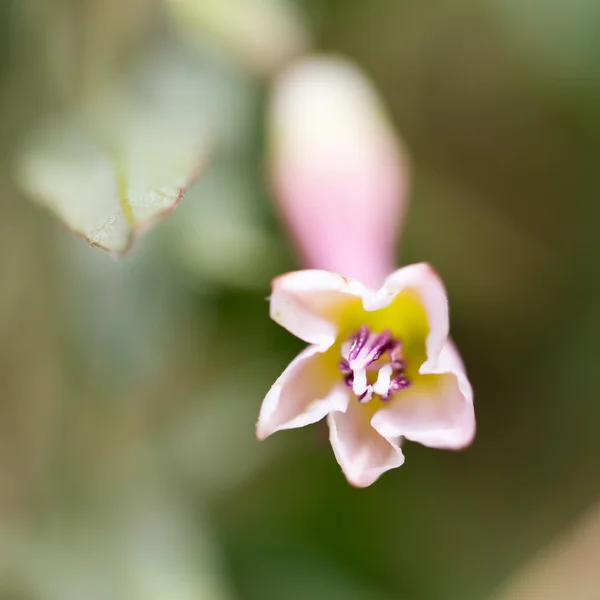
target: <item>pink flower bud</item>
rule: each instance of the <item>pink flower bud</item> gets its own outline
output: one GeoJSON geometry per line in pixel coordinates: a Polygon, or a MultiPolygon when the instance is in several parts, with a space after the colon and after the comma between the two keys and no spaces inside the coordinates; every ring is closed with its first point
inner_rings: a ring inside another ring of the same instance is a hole
{"type": "Polygon", "coordinates": [[[295,63],[275,81],[270,117],[270,156],[271,178],[281,214],[291,233],[306,266],[334,271],[360,280],[369,285],[378,286],[395,267],[395,247],[406,204],[407,172],[404,153],[373,87],[357,67],[342,58],[313,56],[295,63]]]}

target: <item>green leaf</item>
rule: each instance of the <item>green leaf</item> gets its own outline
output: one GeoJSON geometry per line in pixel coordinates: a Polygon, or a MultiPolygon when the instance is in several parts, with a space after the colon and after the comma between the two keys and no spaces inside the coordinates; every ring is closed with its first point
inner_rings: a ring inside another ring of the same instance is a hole
{"type": "Polygon", "coordinates": [[[88,98],[68,114],[55,117],[45,123],[27,139],[17,163],[17,177],[26,193],[58,216],[69,229],[88,240],[90,244],[116,254],[124,254],[130,249],[138,233],[159,220],[176,208],[185,193],[205,166],[220,135],[219,126],[226,117],[222,100],[223,91],[212,67],[199,61],[198,56],[163,50],[148,55],[119,79],[88,98]]]}

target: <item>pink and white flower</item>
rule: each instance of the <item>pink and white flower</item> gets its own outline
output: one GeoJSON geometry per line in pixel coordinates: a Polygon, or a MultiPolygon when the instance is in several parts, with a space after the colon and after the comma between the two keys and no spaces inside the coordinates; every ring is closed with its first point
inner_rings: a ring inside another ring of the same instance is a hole
{"type": "Polygon", "coordinates": [[[327,417],[334,453],[349,482],[356,487],[370,486],[384,471],[403,465],[402,440],[407,439],[434,448],[459,449],[468,445],[476,434],[472,390],[459,354],[449,338],[448,302],[444,286],[435,271],[428,264],[416,264],[399,269],[388,276],[379,290],[369,289],[359,282],[328,271],[307,270],[288,273],[275,279],[270,302],[271,318],[310,345],[295,358],[272,387],[263,402],[257,426],[257,437],[262,440],[277,431],[305,426],[327,417]]]}

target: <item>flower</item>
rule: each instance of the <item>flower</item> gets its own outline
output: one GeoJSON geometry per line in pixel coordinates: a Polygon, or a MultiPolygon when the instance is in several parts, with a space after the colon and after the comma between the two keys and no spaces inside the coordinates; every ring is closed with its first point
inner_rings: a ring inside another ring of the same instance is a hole
{"type": "Polygon", "coordinates": [[[396,242],[407,204],[407,162],[404,150],[390,123],[376,89],[358,67],[344,58],[314,54],[297,61],[276,78],[272,91],[269,115],[269,169],[278,209],[283,220],[288,228],[306,266],[339,272],[355,277],[368,285],[378,286],[394,267],[396,242]]]}
{"type": "Polygon", "coordinates": [[[400,445],[404,438],[433,448],[460,449],[472,442],[475,430],[472,390],[459,354],[449,339],[448,303],[444,287],[439,277],[429,265],[422,263],[401,268],[388,276],[379,290],[369,289],[358,281],[325,270],[305,270],[288,273],[275,279],[270,300],[270,316],[279,324],[310,345],[294,359],[272,387],[263,401],[257,425],[257,437],[262,440],[277,431],[305,426],[327,417],[331,443],[337,460],[350,483],[358,487],[370,486],[385,471],[403,465],[404,457],[400,445]]]}

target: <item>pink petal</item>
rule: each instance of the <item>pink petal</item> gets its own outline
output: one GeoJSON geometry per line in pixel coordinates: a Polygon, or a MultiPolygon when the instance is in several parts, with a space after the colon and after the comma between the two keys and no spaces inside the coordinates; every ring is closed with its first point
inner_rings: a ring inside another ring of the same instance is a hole
{"type": "Polygon", "coordinates": [[[421,371],[427,373],[415,382],[412,387],[397,394],[387,407],[378,411],[371,420],[372,426],[382,435],[387,437],[400,436],[427,446],[448,449],[460,449],[471,443],[475,434],[475,420],[472,389],[466,375],[459,355],[452,343],[448,342],[444,347],[435,366],[421,371]]]}
{"type": "Polygon", "coordinates": [[[322,351],[328,348],[335,342],[340,320],[343,314],[344,307],[362,298],[373,294],[360,283],[331,272],[318,270],[304,270],[289,273],[276,278],[273,282],[273,286],[270,302],[270,314],[272,319],[302,340],[319,346],[322,351]]]}
{"type": "Polygon", "coordinates": [[[322,419],[332,410],[345,410],[348,402],[348,391],[342,383],[338,383],[331,375],[331,371],[318,347],[310,346],[296,357],[270,389],[262,404],[257,425],[257,437],[262,440],[278,430],[297,428],[314,423],[322,419]]]}
{"type": "Polygon", "coordinates": [[[428,320],[429,330],[426,341],[427,365],[434,365],[448,338],[449,327],[448,301],[443,283],[433,268],[425,263],[419,263],[401,268],[389,275],[380,289],[371,301],[365,301],[365,309],[371,311],[381,309],[391,304],[400,293],[410,290],[417,294],[422,301],[428,320]]]}
{"type": "Polygon", "coordinates": [[[372,484],[387,470],[401,466],[404,461],[404,456],[398,444],[399,440],[397,436],[386,439],[370,425],[369,418],[371,414],[368,405],[362,405],[355,399],[351,399],[345,412],[331,412],[328,416],[328,422],[330,429],[330,439],[335,456],[350,484],[359,487],[366,487],[372,484]]]}

